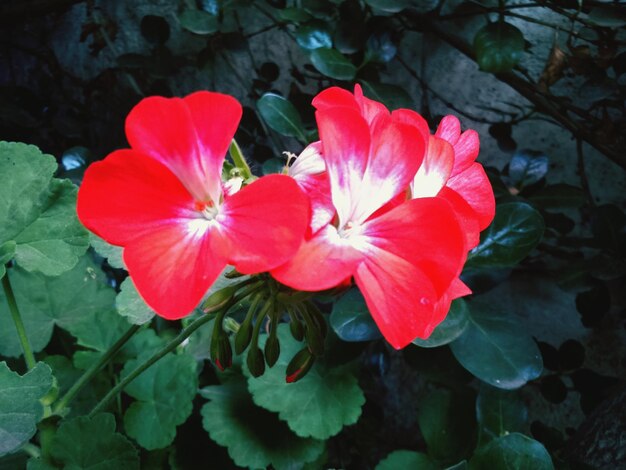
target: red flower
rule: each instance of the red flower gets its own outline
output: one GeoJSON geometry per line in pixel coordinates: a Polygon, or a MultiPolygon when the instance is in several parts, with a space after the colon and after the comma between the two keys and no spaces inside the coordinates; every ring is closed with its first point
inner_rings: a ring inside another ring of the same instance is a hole
{"type": "Polygon", "coordinates": [[[434,328],[445,317],[449,303],[445,298],[462,269],[466,253],[464,237],[451,205],[445,199],[435,197],[406,200],[406,192],[422,162],[425,146],[424,138],[410,125],[403,122],[397,112],[391,113],[381,104],[363,97],[358,85],[355,94],[334,87],[323,92],[314,100],[323,156],[330,182],[331,197],[337,215],[334,223],[326,225],[302,245],[293,259],[270,272],[277,280],[296,289],[310,291],[332,288],[353,275],[372,315],[386,339],[396,348],[402,348],[417,337],[428,337],[434,328]],[[394,207],[388,207],[391,200],[400,202],[394,207]]]}
{"type": "Polygon", "coordinates": [[[241,117],[241,106],[234,98],[217,93],[197,92],[182,99],[153,97],[142,100],[130,113],[126,122],[126,133],[132,149],[116,151],[88,168],[78,195],[78,216],[88,228],[112,244],[124,247],[124,261],[141,296],[159,315],[169,319],[181,318],[191,312],[226,265],[231,263],[240,273],[258,273],[277,267],[291,258],[302,242],[309,220],[308,199],[290,176],[274,175],[261,178],[239,190],[241,180],[224,187],[221,177],[225,156],[241,117]]]}

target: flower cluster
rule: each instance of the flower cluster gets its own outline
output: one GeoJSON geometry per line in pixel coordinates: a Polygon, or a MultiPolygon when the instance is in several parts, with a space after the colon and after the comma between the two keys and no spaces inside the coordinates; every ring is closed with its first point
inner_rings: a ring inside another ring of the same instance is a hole
{"type": "Polygon", "coordinates": [[[475,162],[479,146],[477,134],[471,130],[461,133],[459,120],[448,115],[432,136],[423,117],[411,110],[389,111],[384,105],[365,97],[357,84],[354,94],[339,88],[326,89],[313,100],[320,140],[309,145],[287,168],[285,174],[233,179],[222,178],[225,156],[241,118],[241,106],[234,98],[218,93],[198,92],[181,99],[153,97],[142,100],[127,117],[126,132],[131,149],[117,151],[87,169],[78,197],[78,214],[84,225],[109,242],[124,247],[124,261],[142,298],[163,318],[176,319],[190,314],[227,264],[244,274],[268,272],[280,283],[300,291],[319,291],[355,281],[384,337],[396,348],[402,348],[417,337],[426,338],[446,316],[452,300],[471,292],[459,279],[468,251],[478,244],[479,232],[489,224],[494,214],[493,192],[481,165],[475,162]]]}

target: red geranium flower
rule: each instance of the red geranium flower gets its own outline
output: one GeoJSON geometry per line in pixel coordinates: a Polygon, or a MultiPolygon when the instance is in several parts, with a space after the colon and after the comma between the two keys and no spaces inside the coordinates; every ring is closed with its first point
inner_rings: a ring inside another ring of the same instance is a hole
{"type": "Polygon", "coordinates": [[[224,186],[221,177],[225,156],[241,117],[241,105],[232,97],[218,93],[198,92],[181,99],[153,97],[142,100],[130,113],[126,122],[126,132],[131,149],[115,151],[104,160],[91,165],[87,170],[78,195],[78,216],[88,228],[112,244],[124,247],[124,261],[141,296],[160,315],[169,319],[181,318],[191,312],[226,265],[233,265],[239,272],[248,274],[266,271],[285,263],[297,250],[302,241],[309,222],[309,201],[293,179],[282,174],[263,177],[240,189],[241,181],[224,186]]]}
{"type": "Polygon", "coordinates": [[[422,162],[426,143],[414,126],[403,122],[397,112],[391,113],[381,104],[363,97],[358,86],[355,95],[336,87],[320,93],[314,100],[323,156],[330,182],[331,199],[336,212],[334,223],[327,224],[302,245],[293,259],[270,272],[277,280],[298,290],[314,291],[332,288],[353,275],[372,315],[386,339],[396,348],[402,348],[417,337],[427,337],[446,314],[450,304],[444,298],[460,273],[467,252],[463,234],[451,205],[442,198],[434,197],[406,200],[406,193],[422,162]],[[394,207],[389,207],[390,201],[401,201],[394,207]]]}

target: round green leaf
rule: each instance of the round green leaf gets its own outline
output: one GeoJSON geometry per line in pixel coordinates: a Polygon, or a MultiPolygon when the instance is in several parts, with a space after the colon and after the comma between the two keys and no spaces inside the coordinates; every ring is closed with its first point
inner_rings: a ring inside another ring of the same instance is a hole
{"type": "Polygon", "coordinates": [[[510,315],[504,315],[474,301],[470,306],[470,321],[464,333],[456,340],[450,344],[452,352],[461,365],[477,377],[487,383],[496,387],[506,389],[514,389],[520,387],[530,380],[537,378],[542,372],[543,365],[540,351],[531,336],[525,333],[524,327],[510,315]]]}
{"type": "Polygon", "coordinates": [[[442,463],[451,464],[457,462],[468,455],[475,446],[476,438],[475,398],[471,391],[454,392],[447,389],[440,389],[432,392],[420,401],[418,412],[418,422],[428,448],[428,454],[442,463]]]}
{"type": "Polygon", "coordinates": [[[311,59],[312,63],[317,70],[324,75],[339,80],[344,80],[348,81],[354,79],[357,69],[348,59],[335,49],[327,48],[317,48],[311,54],[311,59]]]}
{"type": "Polygon", "coordinates": [[[517,150],[513,156],[509,164],[509,176],[513,185],[521,189],[525,186],[535,183],[542,179],[547,174],[549,167],[549,158],[544,154],[526,150],[517,150]]]}
{"type": "Polygon", "coordinates": [[[219,30],[219,26],[218,17],[201,10],[189,9],[185,9],[179,14],[178,19],[183,28],[195,34],[204,35],[212,34],[219,30]]]}
{"type": "Polygon", "coordinates": [[[465,330],[469,322],[468,308],[466,302],[462,299],[455,299],[452,303],[448,314],[442,323],[437,326],[428,339],[425,340],[417,338],[412,343],[421,347],[431,348],[441,346],[450,343],[460,336],[465,330]]]}
{"type": "Polygon", "coordinates": [[[499,470],[553,470],[554,468],[550,455],[542,444],[528,437],[518,433],[513,433],[501,437],[492,441],[486,446],[480,449],[476,453],[470,461],[470,470],[476,470],[496,469],[499,470]]]}
{"type": "Polygon", "coordinates": [[[292,433],[284,422],[280,421],[275,414],[254,405],[243,379],[236,377],[219,386],[209,386],[200,391],[201,395],[210,401],[202,407],[203,426],[213,440],[221,446],[227,447],[229,455],[238,466],[252,468],[266,468],[271,465],[278,470],[292,469],[295,462],[303,463],[312,462],[324,452],[324,443],[318,440],[301,438],[292,433]]]}
{"type": "Polygon", "coordinates": [[[120,292],[117,296],[116,303],[118,313],[123,316],[132,324],[143,324],[149,322],[154,316],[154,311],[146,304],[137,291],[137,290],[130,276],[124,280],[120,286],[120,292]]]}
{"type": "MultiPolygon", "coordinates": [[[[192,403],[197,391],[196,360],[188,354],[168,354],[130,383],[124,390],[128,394],[138,400],[130,405],[124,416],[124,426],[128,435],[134,439],[143,447],[149,450],[163,448],[171,444],[176,435],[176,427],[186,421],[192,411],[192,403]]],[[[127,362],[121,374],[122,377],[126,376],[143,362],[144,356],[138,359],[127,362]]]]}
{"type": "Polygon", "coordinates": [[[36,425],[43,416],[43,406],[40,400],[45,396],[52,387],[53,379],[50,367],[44,363],[38,362],[34,368],[22,376],[10,370],[5,361],[0,363],[0,456],[14,452],[31,439],[37,430],[36,425]]]}
{"type": "Polygon", "coordinates": [[[308,50],[312,50],[320,48],[328,48],[332,47],[332,41],[330,33],[325,22],[317,20],[314,20],[298,28],[295,33],[296,42],[303,48],[308,50]]]}
{"type": "MultiPolygon", "coordinates": [[[[77,338],[80,345],[105,352],[124,332],[128,327],[127,322],[114,311],[115,292],[106,282],[105,276],[89,257],[85,255],[74,268],[56,277],[48,277],[35,273],[31,273],[19,268],[13,268],[8,271],[27,334],[34,352],[42,350],[49,341],[55,324],[67,331],[77,338]]],[[[16,357],[23,354],[8,309],[4,294],[0,291],[0,354],[10,357],[16,357]]]]}
{"type": "Polygon", "coordinates": [[[396,470],[401,469],[424,470],[438,470],[439,468],[432,460],[432,459],[425,454],[417,452],[405,450],[398,450],[391,453],[377,464],[374,470],[396,470]]]}
{"type": "Polygon", "coordinates": [[[362,295],[358,289],[351,289],[340,298],[333,306],[329,321],[331,326],[335,332],[342,340],[351,342],[362,341],[368,341],[380,338],[382,336],[368,309],[364,299],[362,295]]]}
{"type": "Polygon", "coordinates": [[[340,432],[343,427],[355,423],[359,418],[365,399],[356,378],[346,366],[331,368],[317,361],[305,377],[294,383],[286,383],[286,370],[289,362],[302,347],[301,343],[292,338],[287,325],[282,324],[277,328],[281,351],[277,363],[260,377],[254,379],[244,367],[244,371],[248,377],[248,386],[256,404],[270,411],[279,413],[280,419],[286,421],[290,429],[301,437],[312,437],[318,439],[326,439],[340,432]]]}
{"type": "Polygon", "coordinates": [[[265,93],[257,102],[258,109],[262,117],[271,128],[283,135],[297,137],[303,141],[306,140],[302,122],[300,115],[297,110],[291,103],[281,96],[273,93],[265,93]]]}
{"type": "Polygon", "coordinates": [[[393,110],[402,108],[411,109],[415,107],[414,101],[405,89],[395,85],[376,83],[363,80],[358,81],[362,86],[365,95],[370,98],[381,102],[390,109],[393,110]]]}
{"type": "Polygon", "coordinates": [[[493,73],[498,73],[511,71],[514,66],[520,61],[524,50],[525,42],[523,34],[519,29],[512,25],[502,21],[491,23],[480,29],[476,34],[474,38],[474,46],[477,62],[481,70],[493,73]]]}
{"type": "Polygon", "coordinates": [[[139,470],[139,458],[136,449],[123,435],[115,432],[115,419],[112,414],[102,413],[91,418],[84,416],[65,421],[61,424],[52,441],[50,449],[53,458],[63,464],[63,468],[74,469],[96,469],[139,470]]]}
{"type": "Polygon", "coordinates": [[[480,389],[477,399],[476,406],[476,414],[479,425],[480,437],[481,442],[491,439],[500,437],[514,432],[523,431],[526,425],[528,417],[528,411],[524,403],[519,395],[516,391],[507,391],[491,387],[487,385],[483,384],[480,389]]]}
{"type": "Polygon", "coordinates": [[[497,206],[494,221],[481,235],[481,243],[470,252],[466,266],[470,268],[485,267],[493,268],[514,266],[527,256],[540,241],[544,231],[544,222],[540,213],[528,204],[521,202],[511,202],[497,206]]]}
{"type": "Polygon", "coordinates": [[[123,251],[122,247],[115,246],[110,244],[101,238],[91,232],[89,235],[89,240],[91,245],[98,254],[107,259],[107,263],[114,268],[121,269],[125,269],[122,255],[123,251]]]}

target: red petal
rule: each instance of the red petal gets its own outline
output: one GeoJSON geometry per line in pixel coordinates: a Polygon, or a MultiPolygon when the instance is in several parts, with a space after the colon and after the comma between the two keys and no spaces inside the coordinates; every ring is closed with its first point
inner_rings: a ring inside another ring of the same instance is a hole
{"type": "Polygon", "coordinates": [[[457,277],[452,283],[447,292],[436,302],[433,315],[430,323],[427,329],[428,334],[423,336],[417,336],[423,339],[427,339],[435,328],[443,321],[449,312],[452,301],[455,299],[472,293],[470,289],[459,279],[457,277]]]}
{"type": "Polygon", "coordinates": [[[339,106],[349,107],[358,112],[359,108],[357,103],[353,94],[346,90],[338,87],[331,87],[321,92],[313,99],[312,104],[317,110],[323,110],[339,106]]]}
{"type": "Polygon", "coordinates": [[[464,171],[472,165],[478,156],[480,146],[478,133],[471,129],[464,132],[463,133],[454,145],[455,159],[454,167],[452,171],[452,177],[464,171]]]}
{"type": "Polygon", "coordinates": [[[297,182],[309,198],[311,205],[311,214],[310,229],[307,236],[309,237],[315,234],[324,226],[331,222],[336,212],[332,202],[330,188],[330,183],[327,173],[298,178],[297,182]]]}
{"type": "Polygon", "coordinates": [[[371,127],[374,125],[375,121],[388,119],[390,115],[389,111],[382,103],[366,98],[363,94],[362,87],[358,84],[355,85],[354,97],[360,109],[362,115],[371,127]]]}
{"type": "Polygon", "coordinates": [[[449,115],[443,118],[440,123],[435,134],[438,137],[447,141],[454,146],[457,142],[461,133],[461,129],[460,122],[455,116],[449,115]]]}
{"type": "Polygon", "coordinates": [[[227,146],[233,136],[241,116],[241,106],[234,98],[216,93],[198,92],[184,99],[155,97],[146,98],[132,109],[126,121],[126,134],[133,149],[139,150],[166,165],[183,183],[198,201],[210,199],[217,202],[221,193],[221,170],[227,146]]]}
{"type": "Polygon", "coordinates": [[[172,172],[162,164],[147,156],[132,150],[121,150],[112,153],[104,160],[93,164],[88,167],[78,194],[77,208],[78,216],[85,226],[112,244],[123,245],[136,238],[152,232],[176,219],[195,216],[193,211],[194,199],[172,172]]]}
{"type": "Polygon", "coordinates": [[[213,233],[209,232],[209,220],[196,219],[168,223],[155,231],[133,240],[124,249],[124,261],[139,293],[149,306],[158,314],[167,319],[178,319],[190,314],[200,301],[208,289],[226,266],[226,260],[215,253],[210,246],[213,233]]]}
{"type": "Polygon", "coordinates": [[[454,211],[458,221],[462,228],[463,233],[465,237],[466,251],[469,251],[478,245],[480,241],[480,231],[478,217],[476,213],[462,196],[455,191],[445,186],[440,192],[438,196],[448,201],[454,211]]]}
{"type": "Polygon", "coordinates": [[[309,202],[306,196],[291,177],[284,175],[268,175],[257,180],[225,200],[216,219],[220,236],[215,247],[239,272],[248,274],[268,271],[286,262],[295,254],[303,240],[309,223],[309,202]]]}
{"type": "Polygon", "coordinates": [[[424,118],[419,114],[413,110],[405,109],[399,109],[392,112],[392,120],[395,122],[407,124],[417,128],[425,143],[429,140],[430,136],[430,130],[428,124],[424,118]]]}
{"type": "Polygon", "coordinates": [[[306,291],[317,291],[332,288],[342,283],[353,274],[357,266],[364,257],[344,239],[340,238],[336,229],[332,226],[328,225],[323,228],[311,239],[303,243],[296,255],[286,264],[275,269],[271,272],[272,276],[280,282],[295,289],[306,291]]]}
{"type": "Polygon", "coordinates": [[[495,201],[492,187],[486,174],[481,164],[477,163],[473,163],[468,169],[457,175],[452,177],[448,181],[447,186],[457,192],[461,197],[465,199],[470,206],[475,212],[478,218],[479,230],[482,230],[488,226],[494,218],[495,212],[495,201]]]}
{"type": "Polygon", "coordinates": [[[435,197],[445,185],[449,178],[454,164],[455,156],[453,147],[445,140],[430,135],[428,142],[428,147],[423,161],[416,174],[412,184],[412,198],[427,197],[435,197]]]}

